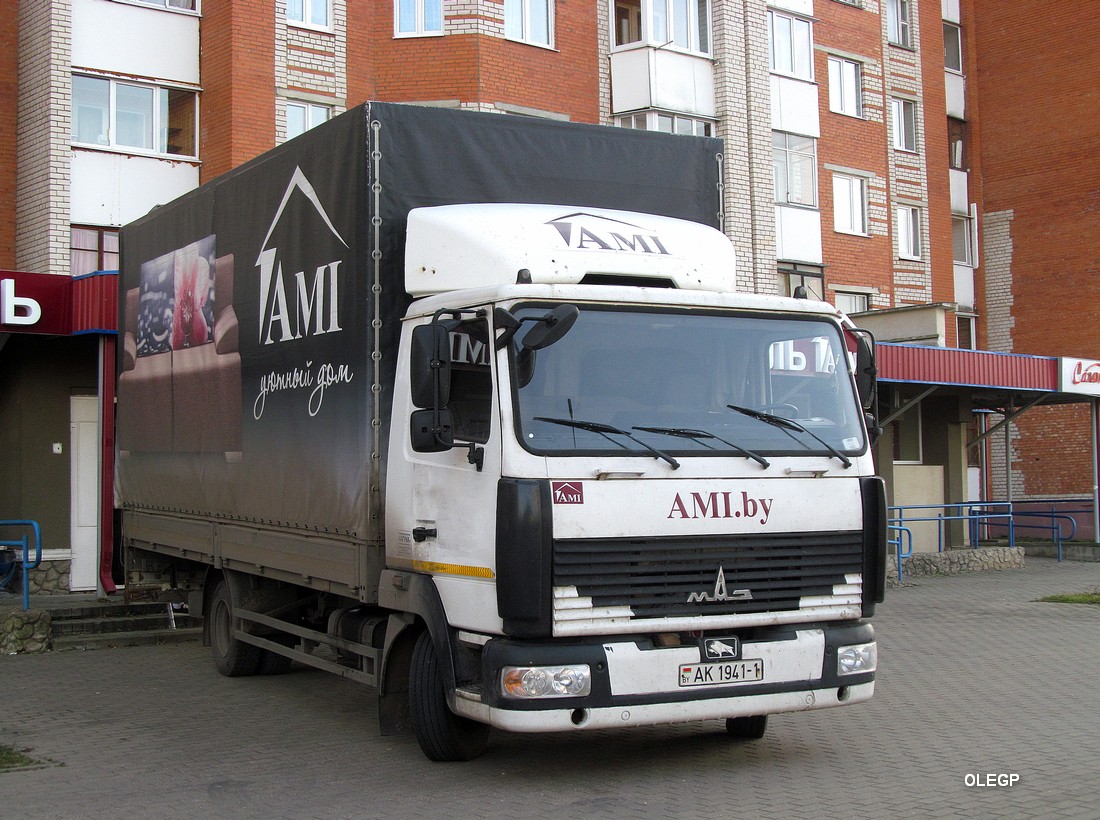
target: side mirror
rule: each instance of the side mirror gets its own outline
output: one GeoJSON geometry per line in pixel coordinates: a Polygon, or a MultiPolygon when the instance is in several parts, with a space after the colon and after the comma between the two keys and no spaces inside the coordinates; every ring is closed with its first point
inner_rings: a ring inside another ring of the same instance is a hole
{"type": "Polygon", "coordinates": [[[877,370],[874,347],[874,339],[870,332],[865,330],[857,330],[856,335],[855,377],[857,390],[863,409],[867,411],[874,412],[877,401],[877,370]]]}
{"type": "Polygon", "coordinates": [[[445,407],[449,401],[451,366],[449,331],[444,324],[434,322],[431,324],[419,326],[413,329],[411,348],[410,386],[413,404],[419,408],[445,407]]]}
{"type": "Polygon", "coordinates": [[[452,418],[449,410],[445,409],[438,410],[426,409],[413,411],[410,417],[410,437],[412,449],[416,452],[441,452],[451,449],[454,445],[452,418]]]}
{"type": "Polygon", "coordinates": [[[522,345],[529,350],[540,350],[555,343],[565,336],[575,323],[579,315],[579,309],[573,304],[562,304],[547,313],[535,321],[534,326],[523,336],[522,345]]]}

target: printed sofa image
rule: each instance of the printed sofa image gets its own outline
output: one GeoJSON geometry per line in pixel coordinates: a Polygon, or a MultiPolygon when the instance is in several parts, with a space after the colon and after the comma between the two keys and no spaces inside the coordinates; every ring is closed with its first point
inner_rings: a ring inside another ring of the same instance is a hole
{"type": "Polygon", "coordinates": [[[214,235],[142,264],[140,286],[127,291],[125,298],[125,330],[118,388],[119,398],[118,447],[121,452],[221,452],[230,457],[242,450],[241,399],[241,363],[238,348],[238,324],[233,305],[233,255],[214,257],[214,235]]]}

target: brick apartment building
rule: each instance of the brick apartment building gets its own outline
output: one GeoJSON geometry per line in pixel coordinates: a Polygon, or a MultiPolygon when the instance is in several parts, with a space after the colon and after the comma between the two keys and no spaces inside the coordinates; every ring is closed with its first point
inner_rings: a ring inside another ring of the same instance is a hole
{"type": "MultiPolygon", "coordinates": [[[[416,103],[724,138],[725,227],[739,258],[739,288],[788,296],[799,287],[853,314],[882,341],[1048,357],[1098,355],[1100,336],[1093,323],[1100,172],[1083,159],[1100,101],[1089,84],[1100,22],[1031,0],[1006,4],[980,0],[397,0],[68,0],[46,4],[21,0],[0,26],[0,210],[0,270],[73,280],[75,305],[97,305],[94,272],[117,267],[117,228],[125,222],[366,99],[416,103]]],[[[102,430],[102,404],[110,401],[115,341],[101,315],[49,334],[5,323],[0,334],[0,440],[9,456],[0,467],[0,518],[40,518],[59,586],[85,590],[110,586],[112,436],[102,430]]],[[[996,435],[968,446],[991,422],[974,408],[1012,413],[1032,397],[996,391],[980,380],[888,377],[880,398],[888,426],[876,453],[896,504],[1005,497],[1010,466],[1013,496],[1087,496],[1092,488],[1088,405],[1031,410],[1010,424],[1010,464],[996,435]]]]}

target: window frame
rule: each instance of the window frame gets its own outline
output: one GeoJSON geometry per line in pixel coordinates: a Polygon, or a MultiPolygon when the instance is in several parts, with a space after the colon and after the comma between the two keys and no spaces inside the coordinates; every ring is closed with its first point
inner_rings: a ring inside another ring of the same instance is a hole
{"type": "Polygon", "coordinates": [[[897,249],[899,258],[912,261],[921,261],[923,257],[922,226],[922,210],[919,206],[897,205],[895,209],[895,220],[897,232],[897,249]]]}
{"type": "Polygon", "coordinates": [[[716,124],[713,120],[652,109],[638,111],[628,114],[616,116],[616,123],[618,127],[672,134],[711,137],[715,134],[716,124]],[[661,127],[664,120],[671,120],[671,129],[661,127]],[[643,118],[644,126],[638,127],[639,118],[643,118]],[[689,126],[691,130],[683,130],[689,126]]]}
{"type": "Polygon", "coordinates": [[[868,188],[867,179],[861,176],[851,174],[833,173],[834,232],[856,236],[869,236],[868,199],[868,188]],[[843,213],[846,217],[847,224],[842,224],[841,219],[843,213]],[[842,198],[842,191],[845,187],[847,190],[842,198]]]}
{"type": "Polygon", "coordinates": [[[75,276],[85,275],[99,271],[119,269],[119,228],[111,227],[77,224],[70,224],[70,275],[75,276]],[[92,252],[96,253],[96,264],[89,270],[83,270],[77,271],[76,254],[87,254],[92,252]],[[82,231],[96,234],[96,248],[78,247],[76,240],[76,231],[82,231]],[[115,250],[108,250],[106,238],[111,238],[115,250]],[[108,265],[108,260],[112,261],[114,265],[108,265]]]}
{"type": "Polygon", "coordinates": [[[334,113],[333,106],[300,100],[287,100],[285,104],[284,116],[285,130],[285,140],[290,140],[331,119],[334,113]],[[305,128],[300,132],[291,134],[290,123],[290,108],[302,108],[305,113],[305,128]],[[318,121],[313,121],[312,114],[316,111],[325,111],[325,118],[318,121]]]}
{"type": "Polygon", "coordinates": [[[197,14],[201,12],[199,0],[136,0],[137,3],[150,6],[157,7],[170,11],[197,14]],[[177,5],[180,3],[185,3],[188,5],[177,5]]]}
{"type": "Polygon", "coordinates": [[[862,62],[833,55],[828,55],[829,99],[829,110],[835,113],[862,119],[863,115],[862,98],[862,62]],[[851,91],[848,93],[848,84],[845,69],[850,67],[853,74],[851,91]]]}
{"type": "Polygon", "coordinates": [[[855,314],[869,311],[871,308],[871,294],[866,292],[847,290],[842,287],[834,288],[834,306],[847,315],[855,314]],[[858,309],[850,309],[840,303],[844,300],[853,300],[853,307],[857,301],[860,306],[858,309]]]}
{"type": "Polygon", "coordinates": [[[301,19],[291,16],[291,2],[288,0],[285,7],[286,20],[289,25],[323,31],[331,31],[333,23],[332,19],[333,15],[332,3],[328,0],[297,0],[302,6],[302,15],[301,19]],[[325,14],[325,23],[319,23],[312,20],[313,10],[317,6],[323,6],[325,14]]]}
{"type": "Polygon", "coordinates": [[[504,35],[506,39],[524,44],[553,49],[555,45],[555,24],[556,10],[554,0],[504,0],[503,9],[504,35]],[[543,2],[546,6],[546,41],[536,39],[531,35],[532,4],[543,2]],[[518,22],[519,34],[515,30],[515,17],[510,23],[510,15],[514,15],[517,5],[519,8],[520,18],[518,22]]]}
{"type": "Polygon", "coordinates": [[[445,22],[443,11],[443,0],[394,0],[394,38],[424,37],[441,36],[444,34],[445,22]],[[401,30],[402,7],[411,6],[415,24],[413,30],[401,30]],[[439,27],[430,29],[426,27],[427,14],[429,5],[438,8],[439,27]]]}
{"type": "Polygon", "coordinates": [[[964,63],[962,44],[961,25],[944,20],[943,25],[944,53],[944,63],[946,71],[957,74],[962,74],[964,63]],[[949,49],[949,42],[956,46],[953,54],[949,49]],[[953,58],[957,58],[957,67],[949,62],[953,58]],[[952,33],[950,37],[948,35],[949,29],[952,33]]]}
{"type": "Polygon", "coordinates": [[[953,260],[954,264],[975,267],[975,259],[971,217],[962,214],[952,213],[952,234],[953,260]],[[963,240],[965,260],[958,258],[960,250],[958,240],[961,236],[963,240]],[[957,230],[958,225],[962,227],[961,235],[957,230]]]}
{"type": "Polygon", "coordinates": [[[817,138],[786,132],[773,130],[772,150],[773,156],[773,189],[777,205],[818,208],[817,181],[818,177],[817,162],[817,138]],[[796,186],[792,185],[792,172],[795,167],[789,160],[792,155],[804,159],[796,167],[803,167],[805,158],[809,159],[808,166],[811,171],[810,183],[798,186],[799,190],[808,189],[811,201],[792,200],[790,192],[796,186]],[[779,152],[782,152],[785,177],[783,188],[785,196],[780,198],[779,179],[774,173],[778,165],[779,152]],[[811,149],[810,153],[790,148],[791,138],[810,141],[811,149]],[[784,146],[776,146],[776,136],[783,136],[784,146]]]}
{"type": "Polygon", "coordinates": [[[610,0],[610,42],[612,52],[639,46],[676,49],[695,54],[711,55],[713,49],[712,14],[712,0],[637,0],[628,4],[610,0]],[[630,40],[622,39],[624,20],[633,34],[634,24],[629,18],[636,5],[638,15],[637,38],[630,40]],[[627,10],[626,16],[619,13],[620,7],[627,10]]]}
{"type": "Polygon", "coordinates": [[[909,0],[885,0],[886,6],[887,30],[887,38],[889,43],[906,48],[912,48],[912,15],[909,0]]]}
{"type": "Polygon", "coordinates": [[[118,78],[82,72],[74,72],[70,76],[72,82],[70,144],[75,147],[145,156],[169,158],[176,160],[198,160],[199,115],[198,92],[193,88],[118,78]],[[128,112],[148,115],[148,125],[141,128],[150,138],[151,147],[120,142],[119,137],[126,124],[120,126],[118,94],[120,88],[151,92],[151,104],[144,110],[133,109],[128,112]],[[105,124],[106,134],[102,140],[89,141],[79,138],[79,130],[84,119],[79,113],[82,106],[78,100],[75,83],[79,79],[107,84],[106,107],[87,106],[100,112],[101,126],[105,124]],[[191,152],[171,152],[172,93],[187,95],[190,105],[191,132],[187,146],[191,152]]]}
{"type": "Polygon", "coordinates": [[[917,153],[919,148],[917,102],[897,97],[892,97],[890,101],[891,111],[892,142],[894,149],[911,153],[917,153]]]}
{"type": "Polygon", "coordinates": [[[792,14],[772,9],[768,9],[768,34],[769,70],[773,73],[808,81],[814,81],[814,56],[813,24],[811,20],[792,14]],[[776,36],[776,20],[782,20],[790,24],[789,48],[784,50],[789,52],[786,56],[789,60],[789,65],[780,66],[777,58],[780,52],[779,43],[776,36]],[[795,23],[805,25],[805,39],[795,36],[795,23]],[[799,45],[805,46],[805,53],[800,53],[799,45]]]}
{"type": "Polygon", "coordinates": [[[900,464],[919,465],[923,464],[923,438],[922,403],[918,402],[890,423],[893,427],[893,448],[892,459],[894,464],[900,464]],[[902,433],[905,434],[905,443],[909,449],[915,445],[915,459],[900,457],[904,455],[913,455],[913,453],[902,453],[902,433]]]}

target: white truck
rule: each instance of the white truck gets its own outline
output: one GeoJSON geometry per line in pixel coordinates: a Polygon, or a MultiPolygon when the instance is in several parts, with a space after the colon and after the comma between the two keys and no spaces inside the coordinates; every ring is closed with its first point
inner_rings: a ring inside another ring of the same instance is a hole
{"type": "Polygon", "coordinates": [[[490,727],[519,732],[569,731],[720,719],[735,737],[761,737],[769,714],[860,702],[872,696],[878,654],[869,618],[885,589],[885,495],[869,451],[874,405],[874,342],[824,302],[736,293],[734,251],[721,230],[721,141],[370,102],[123,228],[117,487],[130,584],[172,587],[202,616],[216,666],[226,676],[283,671],[296,660],[376,687],[382,733],[412,732],[432,760],[466,760],[483,751],[490,727]]]}

